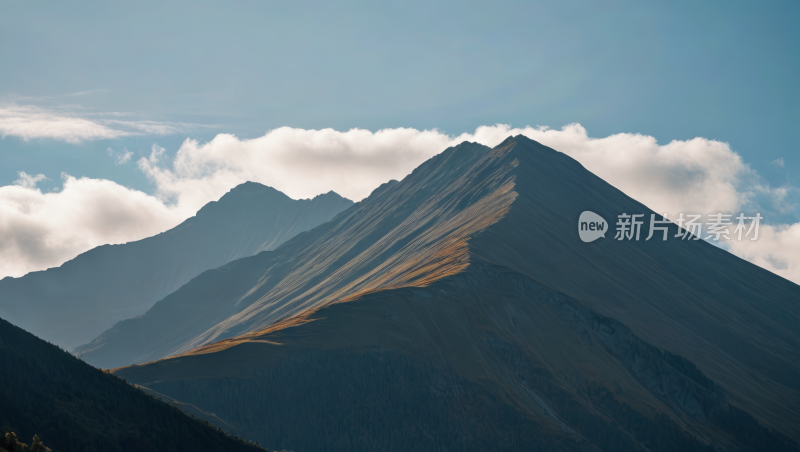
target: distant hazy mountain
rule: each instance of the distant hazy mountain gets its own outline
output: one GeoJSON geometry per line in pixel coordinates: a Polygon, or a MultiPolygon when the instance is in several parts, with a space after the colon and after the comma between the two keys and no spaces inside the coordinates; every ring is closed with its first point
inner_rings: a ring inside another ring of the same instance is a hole
{"type": "Polygon", "coordinates": [[[175,408],[150,396],[120,379],[90,366],[64,351],[0,319],[0,429],[17,431],[18,437],[28,444],[33,435],[38,435],[45,445],[56,451],[72,452],[101,451],[143,452],[158,451],[172,452],[177,451],[197,452],[202,451],[256,452],[264,449],[227,435],[207,423],[188,417],[175,408]]]}
{"type": "Polygon", "coordinates": [[[193,216],[171,230],[149,238],[120,245],[108,245],[97,247],[56,268],[31,273],[19,278],[0,279],[0,316],[46,340],[68,348],[87,343],[120,320],[142,314],[156,302],[205,270],[219,266],[236,259],[274,248],[293,236],[327,221],[354,203],[332,192],[307,200],[294,200],[274,189],[257,183],[248,182],[234,188],[217,202],[208,203],[193,216]]]}
{"type": "Polygon", "coordinates": [[[800,432],[800,287],[703,241],[647,240],[616,241],[612,232],[590,245],[578,239],[578,218],[585,209],[601,215],[613,226],[619,213],[651,214],[650,210],[597,177],[569,157],[523,137],[515,137],[492,149],[467,142],[432,158],[400,182],[387,184],[336,218],[271,250],[206,272],[162,300],[142,316],[119,323],[83,350],[86,361],[108,367],[174,356],[160,361],[114,370],[117,375],[221,417],[251,439],[296,450],[682,450],[797,450],[800,432]]]}

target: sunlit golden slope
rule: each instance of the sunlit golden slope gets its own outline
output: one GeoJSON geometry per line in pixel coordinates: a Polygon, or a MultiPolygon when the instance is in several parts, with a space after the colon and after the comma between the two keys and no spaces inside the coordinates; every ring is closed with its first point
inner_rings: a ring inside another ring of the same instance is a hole
{"type": "MultiPolygon", "coordinates": [[[[293,270],[276,285],[246,308],[184,344],[176,352],[188,351],[217,339],[231,329],[241,330],[244,324],[247,332],[262,329],[280,320],[344,299],[375,291],[401,287],[426,285],[440,278],[463,270],[467,264],[467,239],[474,233],[494,223],[506,213],[515,196],[513,178],[507,176],[508,170],[514,166],[514,160],[494,168],[488,180],[475,181],[475,172],[486,167],[486,160],[481,160],[477,169],[449,184],[407,215],[405,219],[364,250],[340,264],[345,255],[377,229],[374,220],[362,214],[332,237],[326,236],[310,246],[315,252],[300,260],[293,270]],[[474,194],[475,185],[486,194],[473,203],[460,208],[464,201],[474,194]],[[320,282],[308,284],[321,275],[326,275],[320,282]]],[[[388,209],[402,202],[403,193],[384,198],[380,206],[388,209]]],[[[254,287],[252,294],[258,293],[258,287],[254,287]]]]}
{"type": "Polygon", "coordinates": [[[508,211],[516,196],[513,170],[519,161],[506,154],[511,147],[492,150],[474,143],[465,143],[431,159],[402,181],[380,188],[371,196],[322,226],[298,236],[273,252],[266,252],[205,273],[160,302],[144,315],[118,324],[82,350],[80,357],[95,366],[110,368],[181,354],[217,341],[262,330],[277,322],[329,304],[379,290],[426,285],[440,278],[463,270],[468,263],[468,240],[475,233],[498,221],[508,211]]]}

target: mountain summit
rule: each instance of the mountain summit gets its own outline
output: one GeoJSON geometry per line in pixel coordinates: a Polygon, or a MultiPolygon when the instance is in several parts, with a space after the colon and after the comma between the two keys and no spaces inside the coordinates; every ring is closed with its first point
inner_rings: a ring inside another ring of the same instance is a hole
{"type": "Polygon", "coordinates": [[[276,189],[248,181],[234,188],[218,201],[208,203],[192,217],[170,230],[152,237],[130,243],[97,247],[56,268],[30,273],[20,278],[5,278],[0,281],[0,316],[42,338],[67,348],[86,343],[119,321],[143,313],[157,301],[178,288],[205,270],[219,266],[236,259],[274,248],[298,233],[308,230],[330,219],[354,203],[332,192],[309,200],[293,200],[276,189]]]}
{"type": "MultiPolygon", "coordinates": [[[[300,451],[322,449],[377,450],[798,450],[800,423],[800,287],[703,241],[617,241],[607,237],[587,245],[578,238],[578,217],[588,209],[608,220],[624,213],[652,214],[651,210],[617,190],[562,153],[518,135],[492,149],[473,143],[461,143],[424,163],[402,181],[384,186],[334,219],[267,252],[239,260],[203,274],[159,302],[144,315],[121,322],[83,349],[84,360],[107,367],[159,360],[114,370],[119,376],[223,417],[249,438],[300,451]]],[[[668,233],[674,237],[679,228],[670,224],[668,233]]]]}

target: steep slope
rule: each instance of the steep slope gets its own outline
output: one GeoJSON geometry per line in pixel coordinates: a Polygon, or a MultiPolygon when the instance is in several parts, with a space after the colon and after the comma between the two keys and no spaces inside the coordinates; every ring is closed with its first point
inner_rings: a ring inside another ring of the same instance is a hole
{"type": "Polygon", "coordinates": [[[87,365],[66,352],[0,319],[0,425],[4,430],[15,430],[20,438],[32,438],[35,433],[52,449],[65,452],[104,451],[263,451],[264,449],[223,433],[211,425],[186,416],[177,409],[155,399],[118,378],[87,365]]]}
{"type": "Polygon", "coordinates": [[[95,248],[56,268],[31,273],[19,278],[0,279],[0,316],[47,340],[68,348],[88,342],[120,320],[141,314],[159,300],[205,270],[219,266],[236,259],[274,248],[295,235],[323,223],[350,206],[352,202],[332,192],[309,200],[293,200],[277,190],[255,183],[249,182],[234,188],[217,202],[208,203],[194,216],[173,229],[149,238],[120,245],[108,245],[95,248]]]}
{"type": "Polygon", "coordinates": [[[703,450],[708,444],[719,450],[797,450],[800,417],[797,374],[800,367],[800,287],[702,241],[616,241],[609,238],[586,245],[577,238],[579,213],[589,209],[612,221],[622,212],[651,214],[649,209],[602,181],[567,156],[520,136],[491,149],[466,143],[431,159],[402,181],[379,188],[371,197],[317,228],[275,249],[203,274],[156,305],[142,317],[120,323],[94,343],[96,356],[112,362],[115,354],[133,362],[183,353],[170,359],[117,370],[118,375],[219,415],[251,437],[290,441],[299,452],[331,443],[363,450],[458,449],[474,443],[484,450],[593,450],[703,450]],[[321,437],[307,438],[312,428],[326,430],[321,437]]]}

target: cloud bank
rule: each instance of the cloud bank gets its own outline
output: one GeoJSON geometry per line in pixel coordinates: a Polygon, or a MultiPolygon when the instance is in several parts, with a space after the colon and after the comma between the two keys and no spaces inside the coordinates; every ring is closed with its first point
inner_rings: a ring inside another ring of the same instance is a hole
{"type": "Polygon", "coordinates": [[[232,187],[246,181],[256,181],[271,186],[294,198],[308,198],[331,190],[356,201],[366,197],[377,186],[391,179],[400,179],[420,164],[454,143],[453,138],[439,132],[400,128],[379,130],[375,133],[357,128],[342,133],[333,129],[309,130],[281,127],[255,139],[242,140],[232,135],[220,134],[210,141],[202,144],[195,140],[185,140],[172,162],[163,162],[163,148],[154,146],[150,157],[138,160],[139,167],[156,184],[160,198],[175,202],[182,210],[194,211],[210,200],[218,198],[232,187]]]}
{"type": "Polygon", "coordinates": [[[44,175],[30,176],[22,171],[16,185],[0,187],[0,276],[20,276],[26,272],[57,266],[83,252],[100,245],[112,243],[123,243],[157,234],[177,224],[182,219],[173,209],[165,205],[153,196],[121,186],[112,181],[64,176],[62,191],[51,193],[43,193],[35,187],[35,183],[43,179],[44,175]]]}
{"type": "MultiPolygon", "coordinates": [[[[622,191],[660,213],[734,211],[754,208],[766,198],[783,212],[792,209],[789,195],[797,191],[792,187],[770,188],[726,143],[702,138],[659,144],[653,137],[637,134],[619,134],[593,139],[580,124],[570,124],[558,130],[541,127],[512,128],[505,125],[481,126],[473,132],[454,137],[435,130],[386,129],[375,132],[359,129],[346,131],[279,128],[249,141],[225,133],[204,144],[187,138],[172,159],[167,159],[164,148],[154,145],[149,156],[138,161],[139,168],[153,181],[157,190],[151,195],[121,187],[113,182],[65,177],[64,188],[58,193],[43,193],[35,188],[38,176],[21,175],[16,187],[0,187],[0,215],[13,220],[0,224],[0,253],[6,266],[0,269],[0,275],[15,275],[56,265],[96,245],[140,239],[166,229],[191,216],[206,203],[216,199],[241,182],[254,181],[275,187],[294,198],[307,198],[331,190],[357,201],[365,197],[378,185],[390,179],[400,179],[430,157],[464,140],[495,146],[510,135],[525,135],[572,157],[622,191]],[[85,211],[86,215],[73,215],[67,211],[85,211]]],[[[731,244],[730,251],[795,282],[800,282],[800,224],[764,226],[758,242],[731,244]]],[[[125,160],[124,152],[111,157],[125,160]]]]}

